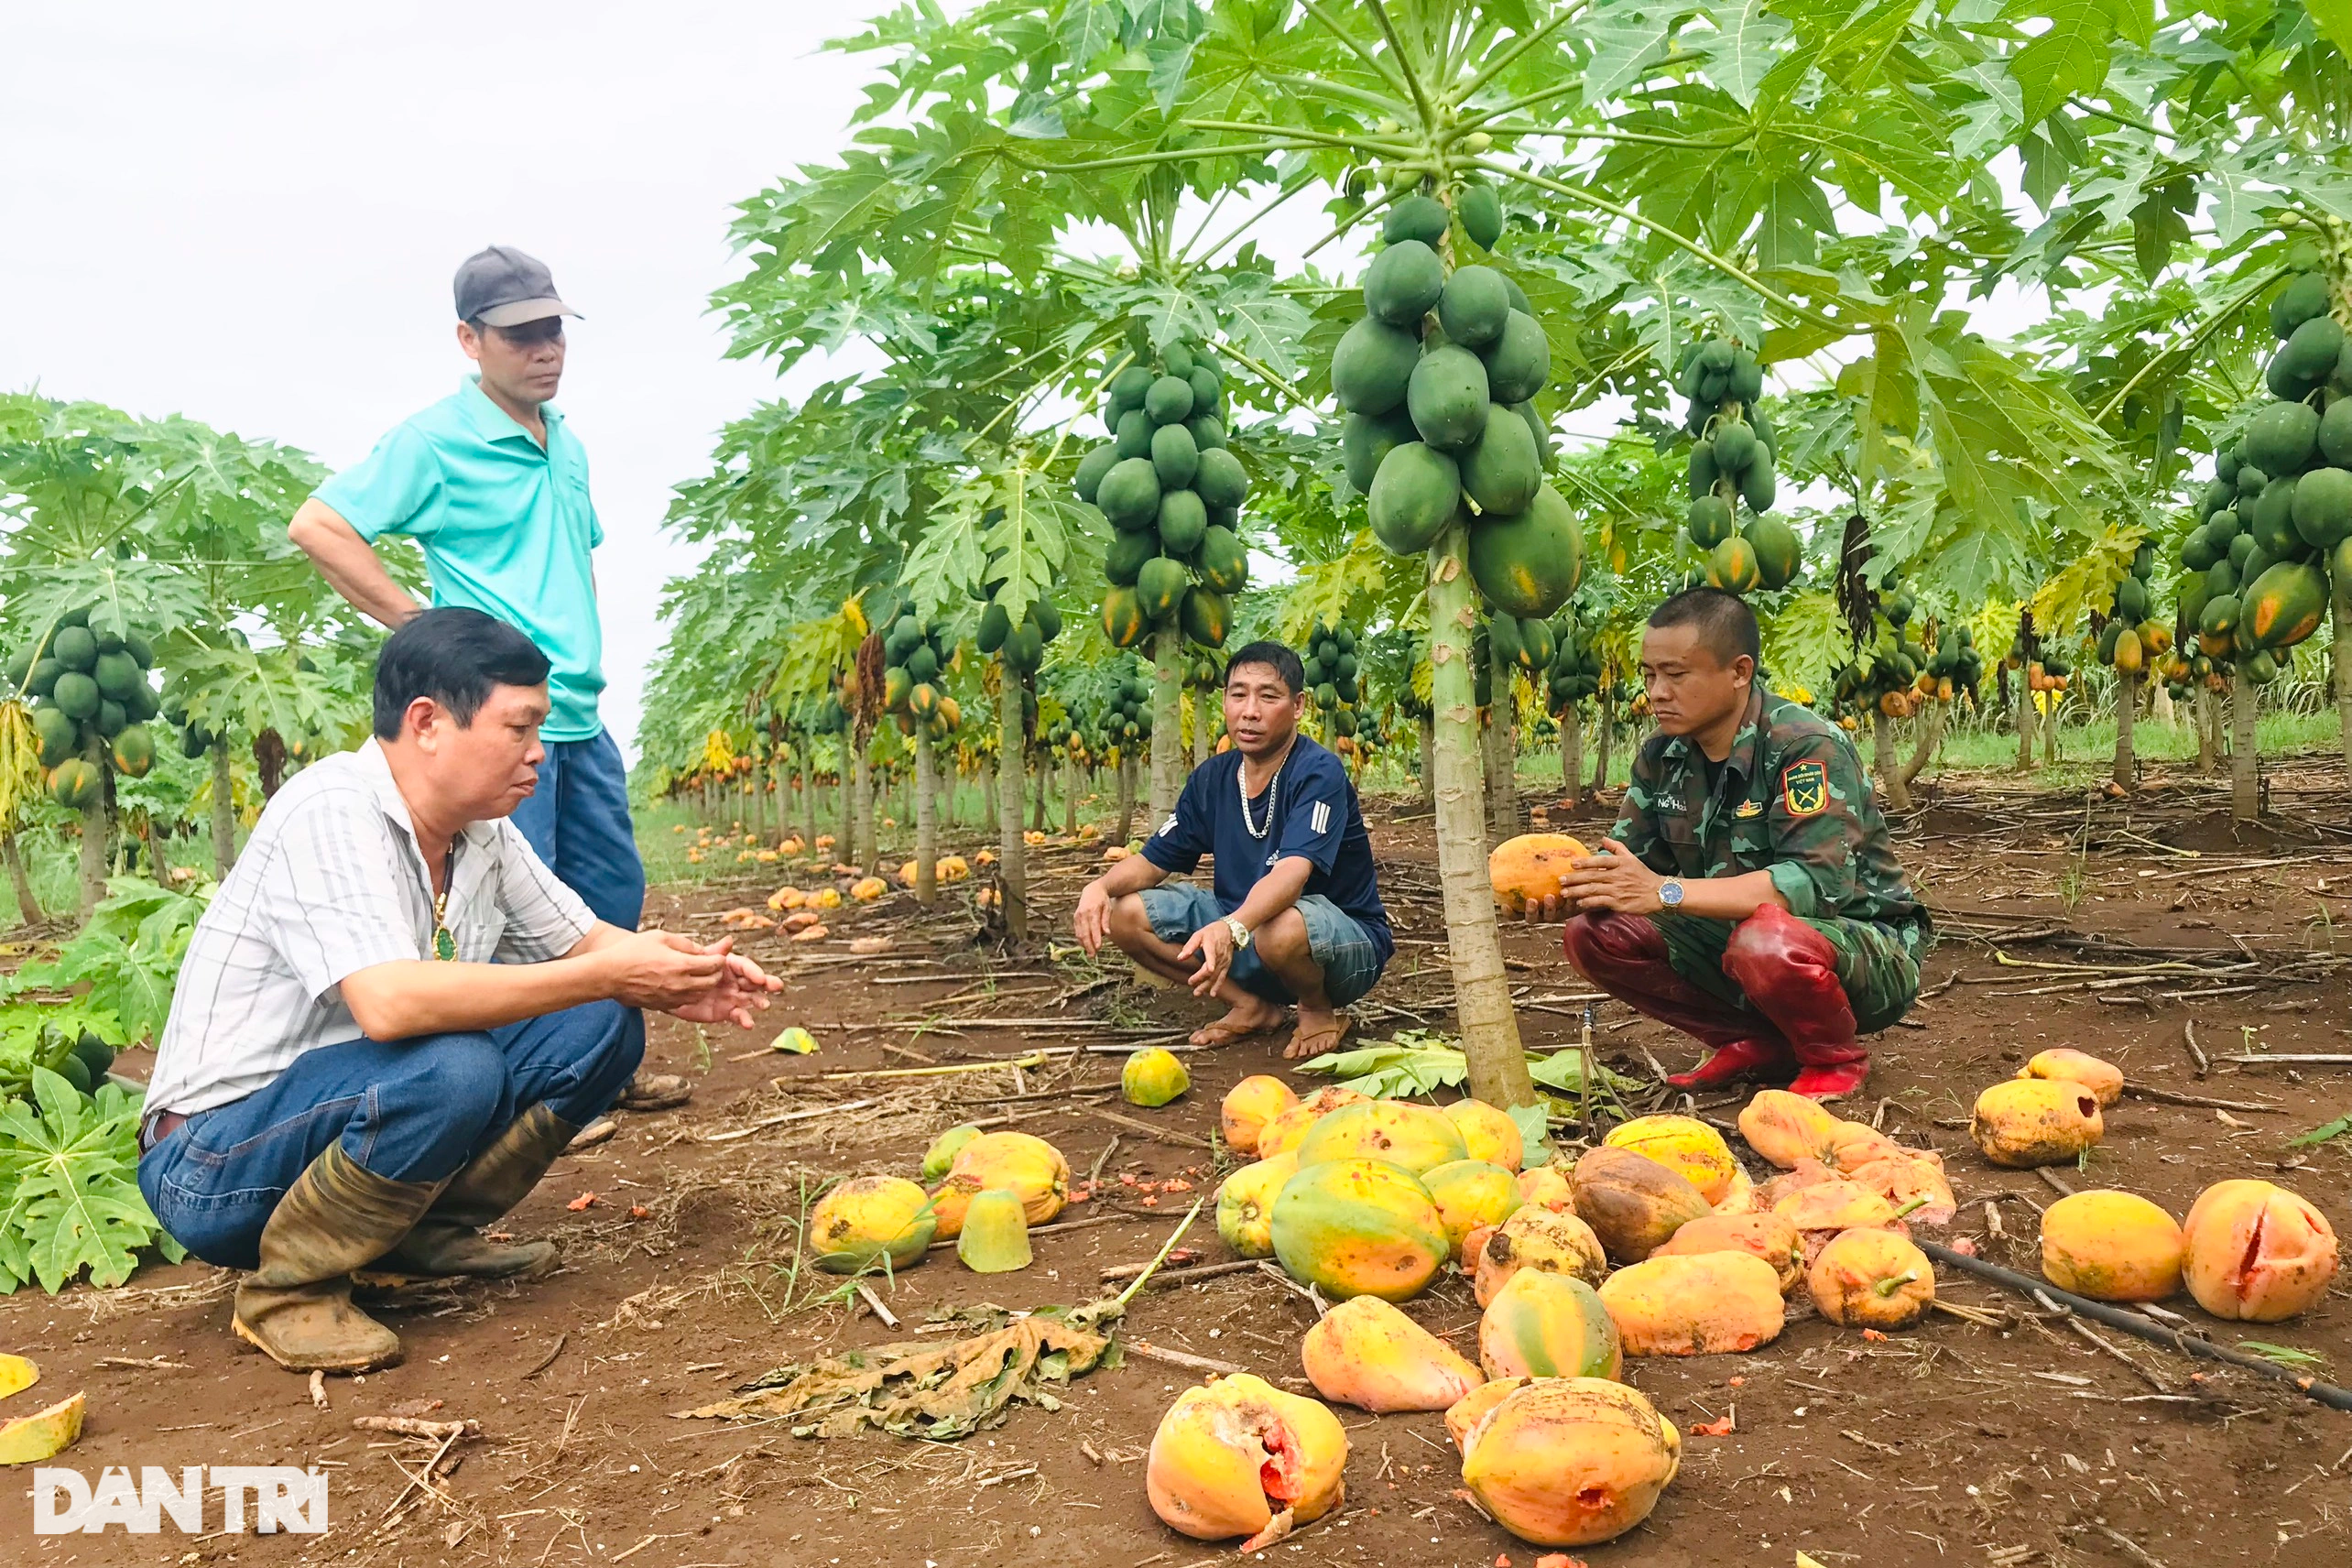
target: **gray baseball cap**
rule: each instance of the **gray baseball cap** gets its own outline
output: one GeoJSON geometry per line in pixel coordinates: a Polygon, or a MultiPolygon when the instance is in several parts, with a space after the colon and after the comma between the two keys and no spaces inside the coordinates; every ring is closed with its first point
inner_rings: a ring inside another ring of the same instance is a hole
{"type": "Polygon", "coordinates": [[[509,246],[491,245],[464,260],[454,278],[455,308],[460,321],[477,321],[493,327],[510,327],[555,316],[579,317],[558,298],[549,267],[535,258],[509,246]]]}

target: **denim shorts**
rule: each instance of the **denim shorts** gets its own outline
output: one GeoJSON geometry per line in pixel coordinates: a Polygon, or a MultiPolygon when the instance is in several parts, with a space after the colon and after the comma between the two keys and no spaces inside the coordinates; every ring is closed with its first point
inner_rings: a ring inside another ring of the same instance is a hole
{"type": "MultiPolygon", "coordinates": [[[[1301,895],[1295,906],[1306,924],[1311,958],[1322,971],[1325,994],[1334,1006],[1346,1006],[1368,993],[1384,967],[1379,948],[1363,924],[1322,895],[1301,895]]],[[[1140,896],[1152,931],[1162,942],[1181,944],[1198,931],[1227,914],[1211,891],[1193,883],[1175,882],[1144,890],[1140,896]]],[[[1236,953],[1228,972],[1236,985],[1268,1000],[1288,1004],[1297,1000],[1264,965],[1254,947],[1236,953]]]]}

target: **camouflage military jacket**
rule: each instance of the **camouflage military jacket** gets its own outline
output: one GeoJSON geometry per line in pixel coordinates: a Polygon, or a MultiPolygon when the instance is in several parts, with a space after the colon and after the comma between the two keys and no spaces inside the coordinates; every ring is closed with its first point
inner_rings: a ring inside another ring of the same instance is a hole
{"type": "Polygon", "coordinates": [[[1931,922],[1892,850],[1885,822],[1855,746],[1844,733],[1809,709],[1768,693],[1759,684],[1711,795],[1704,756],[1692,738],[1651,736],[1637,756],[1614,835],[1656,872],[1688,878],[1717,878],[1766,870],[1795,915],[1824,920],[1845,918],[1889,927],[1916,953],[1928,946],[1931,922]]]}

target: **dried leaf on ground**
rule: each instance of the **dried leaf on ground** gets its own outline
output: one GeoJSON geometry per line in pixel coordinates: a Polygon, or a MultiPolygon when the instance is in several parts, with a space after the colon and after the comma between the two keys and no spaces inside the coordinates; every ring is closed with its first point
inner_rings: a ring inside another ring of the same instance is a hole
{"type": "Polygon", "coordinates": [[[1117,1364],[1112,1335],[1076,1320],[1039,1313],[1013,1322],[1000,1329],[949,1343],[903,1342],[778,1368],[747,1386],[744,1396],[680,1413],[689,1419],[773,1418],[805,1415],[819,1418],[790,1428],[796,1437],[851,1436],[869,1426],[906,1437],[937,1441],[958,1439],[1001,1421],[1007,1407],[1016,1399],[1058,1409],[1048,1385],[1062,1384],[1102,1366],[1117,1364]]]}

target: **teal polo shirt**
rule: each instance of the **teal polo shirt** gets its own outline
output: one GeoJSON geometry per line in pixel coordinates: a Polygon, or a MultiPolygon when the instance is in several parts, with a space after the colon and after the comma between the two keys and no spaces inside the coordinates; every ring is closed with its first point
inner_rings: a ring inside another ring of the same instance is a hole
{"type": "Polygon", "coordinates": [[[371,543],[387,533],[414,537],[424,550],[434,604],[476,607],[525,631],[551,662],[550,716],[540,731],[545,741],[583,741],[600,735],[601,633],[590,554],[604,537],[593,504],[585,452],[556,407],[541,408],[548,440],[544,449],[468,376],[455,394],[413,416],[384,436],[365,462],[331,478],[316,495],[371,543]]]}

